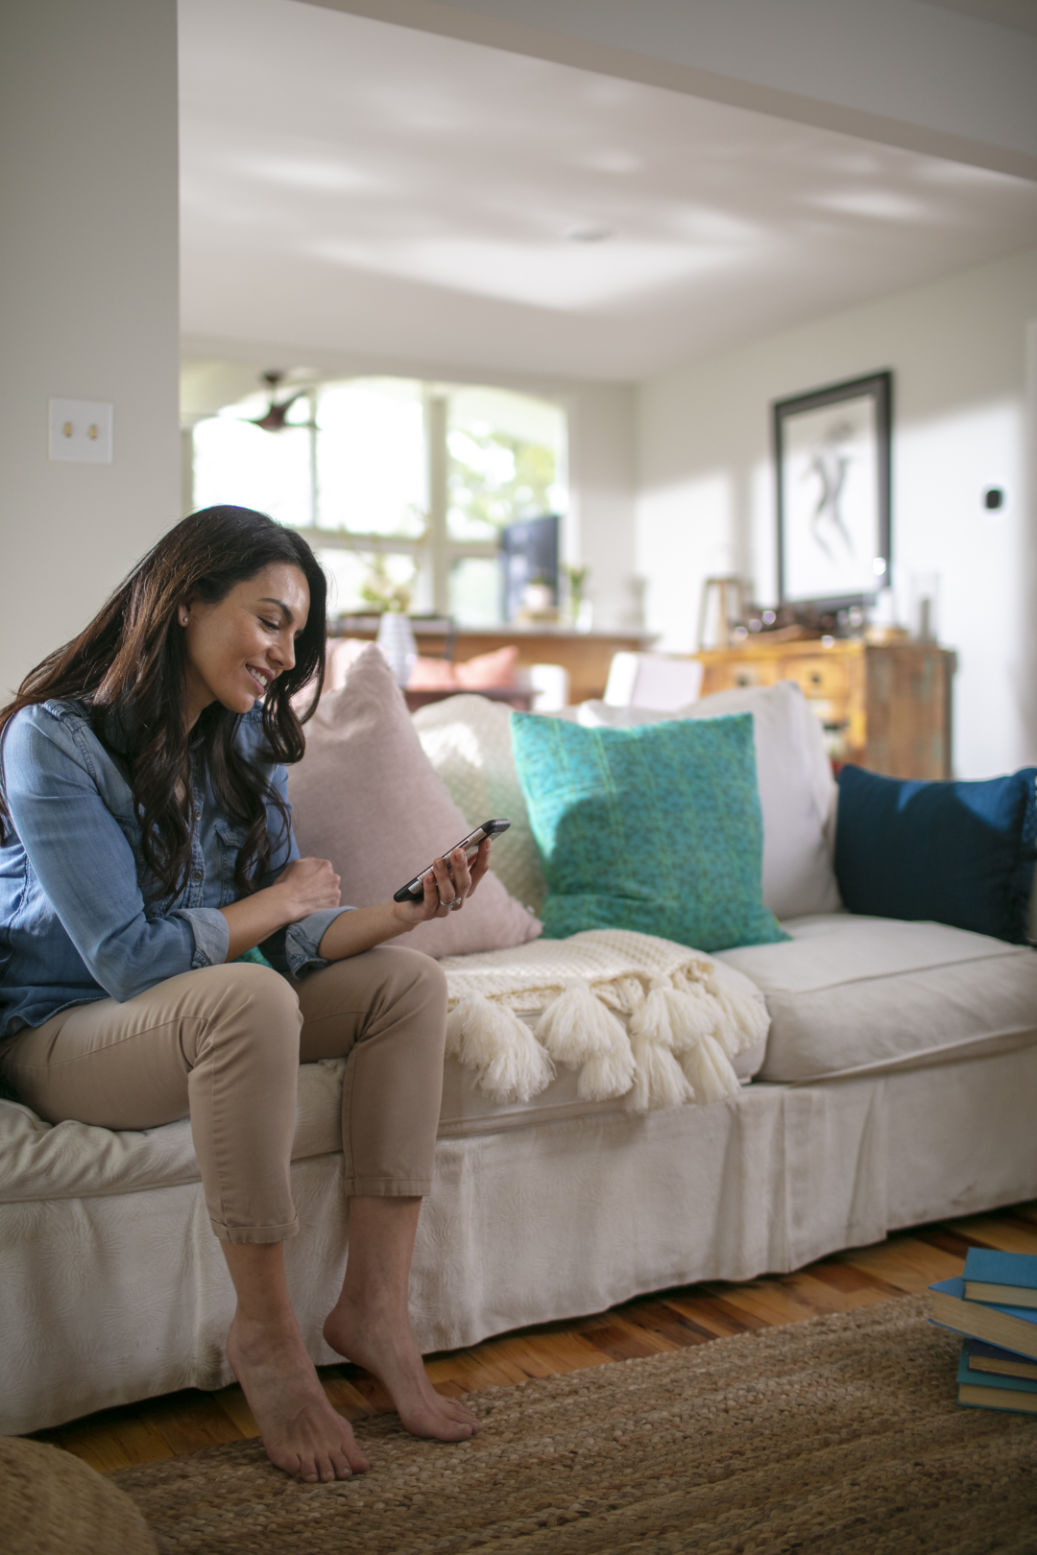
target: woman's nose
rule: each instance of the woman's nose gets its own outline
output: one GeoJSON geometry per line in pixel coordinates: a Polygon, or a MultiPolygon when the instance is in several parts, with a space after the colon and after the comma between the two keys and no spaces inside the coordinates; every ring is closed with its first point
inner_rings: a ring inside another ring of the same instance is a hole
{"type": "Polygon", "coordinates": [[[272,643],[269,650],[269,656],[276,666],[278,674],[293,668],[296,661],[295,657],[294,640],[288,635],[283,635],[272,643]]]}

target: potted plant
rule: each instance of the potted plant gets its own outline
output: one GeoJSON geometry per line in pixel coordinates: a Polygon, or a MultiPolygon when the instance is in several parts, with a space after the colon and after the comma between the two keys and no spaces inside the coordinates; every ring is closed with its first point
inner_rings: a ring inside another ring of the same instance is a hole
{"type": "Polygon", "coordinates": [[[392,576],[386,557],[380,553],[371,558],[368,572],[360,588],[360,602],[381,614],[376,641],[401,687],[407,684],[417,656],[417,649],[413,631],[408,615],[412,600],[413,584],[417,569],[412,567],[410,578],[404,582],[392,576]]]}
{"type": "Polygon", "coordinates": [[[567,617],[570,625],[578,629],[589,629],[591,622],[591,602],[586,596],[585,589],[590,570],[586,565],[565,564],[562,569],[567,585],[567,617]]]}

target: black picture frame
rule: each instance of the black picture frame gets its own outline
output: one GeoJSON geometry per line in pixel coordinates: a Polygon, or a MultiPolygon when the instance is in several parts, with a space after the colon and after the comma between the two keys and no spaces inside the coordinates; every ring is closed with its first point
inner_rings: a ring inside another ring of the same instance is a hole
{"type": "Polygon", "coordinates": [[[891,437],[893,402],[893,372],[884,370],[779,400],[772,403],[772,428],[777,494],[777,587],[779,604],[833,611],[873,603],[877,592],[891,584],[891,437]]]}

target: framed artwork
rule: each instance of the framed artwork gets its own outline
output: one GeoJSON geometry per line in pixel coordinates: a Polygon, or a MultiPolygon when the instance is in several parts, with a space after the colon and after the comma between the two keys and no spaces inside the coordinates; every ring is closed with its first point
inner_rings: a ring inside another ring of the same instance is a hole
{"type": "Polygon", "coordinates": [[[884,371],[774,402],[772,407],[777,493],[777,547],[778,597],[781,604],[805,604],[833,610],[866,603],[891,582],[890,515],[890,456],[893,374],[884,371]]]}

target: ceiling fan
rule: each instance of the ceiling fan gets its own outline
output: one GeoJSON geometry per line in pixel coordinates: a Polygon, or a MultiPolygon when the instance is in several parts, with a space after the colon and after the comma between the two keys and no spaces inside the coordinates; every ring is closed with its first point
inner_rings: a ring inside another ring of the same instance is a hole
{"type": "Polygon", "coordinates": [[[270,401],[266,410],[260,417],[246,418],[252,424],[267,432],[280,432],[289,427],[299,427],[316,428],[317,423],[311,420],[303,422],[286,420],[288,413],[293,405],[310,392],[308,387],[301,388],[279,401],[276,394],[279,386],[287,376],[282,370],[267,370],[260,375],[262,380],[267,386],[270,393],[270,401]]]}

